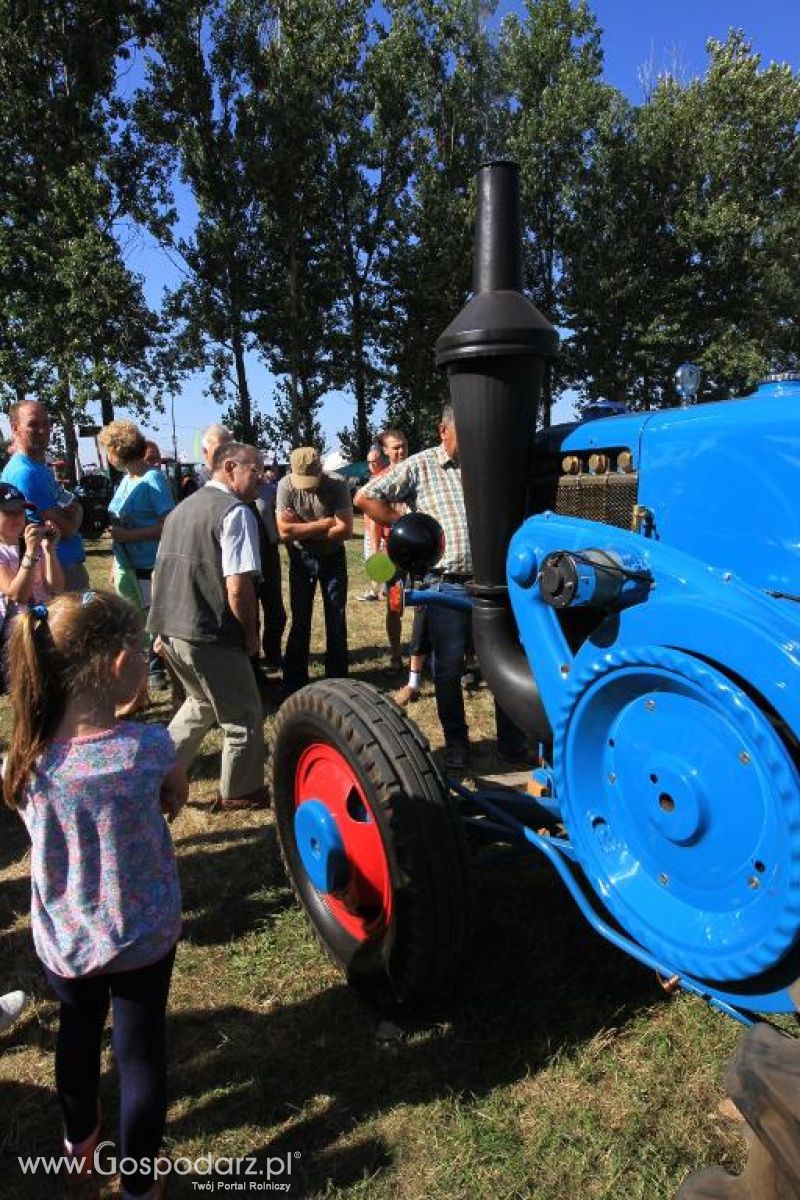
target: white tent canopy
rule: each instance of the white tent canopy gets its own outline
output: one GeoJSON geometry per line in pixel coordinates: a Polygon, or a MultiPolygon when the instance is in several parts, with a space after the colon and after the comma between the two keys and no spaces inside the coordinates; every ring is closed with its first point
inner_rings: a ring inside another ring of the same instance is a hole
{"type": "Polygon", "coordinates": [[[327,472],[335,472],[348,463],[348,459],[338,450],[330,453],[323,459],[323,469],[327,472]]]}

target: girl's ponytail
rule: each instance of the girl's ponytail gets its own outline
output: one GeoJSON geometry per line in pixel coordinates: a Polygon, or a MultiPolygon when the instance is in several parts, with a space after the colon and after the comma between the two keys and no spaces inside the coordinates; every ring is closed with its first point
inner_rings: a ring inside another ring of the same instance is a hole
{"type": "Polygon", "coordinates": [[[14,726],[4,771],[3,794],[6,805],[15,808],[24,802],[26,786],[37,758],[59,728],[70,693],[86,692],[100,695],[108,692],[111,660],[123,649],[139,649],[141,645],[141,621],[135,608],[120,597],[100,590],[81,593],[71,592],[57,597],[49,607],[37,606],[15,619],[8,649],[9,692],[14,718],[14,726]]]}
{"type": "Polygon", "coordinates": [[[60,671],[52,670],[52,643],[47,622],[47,610],[39,606],[17,617],[8,649],[9,694],[14,714],[14,725],[3,774],[3,793],[5,804],[14,809],[20,804],[33,765],[57,726],[63,712],[66,697],[60,671]]]}

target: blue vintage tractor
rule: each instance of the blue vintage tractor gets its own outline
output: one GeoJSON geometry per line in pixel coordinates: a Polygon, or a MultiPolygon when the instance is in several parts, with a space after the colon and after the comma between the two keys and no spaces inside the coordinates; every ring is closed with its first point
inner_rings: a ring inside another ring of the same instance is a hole
{"type": "Polygon", "coordinates": [[[471,851],[484,838],[526,844],[546,856],[595,930],[639,960],[733,1015],[796,1010],[800,999],[800,380],[777,378],[743,399],[598,419],[534,435],[543,372],[557,348],[557,334],[522,294],[518,178],[513,163],[491,163],[479,173],[475,295],[437,342],[437,361],[447,370],[458,433],[474,567],[472,594],[474,642],[485,679],[504,708],[543,750],[525,793],[469,791],[443,780],[414,724],[375,688],[348,680],[317,683],[293,696],[278,714],[273,750],[273,796],[281,848],[294,887],[322,943],[354,983],[367,987],[388,983],[397,997],[410,1000],[449,981],[469,942],[471,851]]]}

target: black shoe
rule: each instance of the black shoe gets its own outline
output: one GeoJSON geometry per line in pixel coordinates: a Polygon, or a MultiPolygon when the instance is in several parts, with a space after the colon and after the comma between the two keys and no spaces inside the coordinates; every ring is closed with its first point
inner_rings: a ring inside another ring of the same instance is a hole
{"type": "Polygon", "coordinates": [[[477,667],[472,668],[468,668],[462,676],[460,681],[462,689],[466,691],[475,691],[480,687],[482,680],[481,674],[477,667]]]}
{"type": "Polygon", "coordinates": [[[515,768],[521,770],[527,770],[532,769],[535,764],[534,757],[530,752],[527,746],[513,747],[499,746],[498,744],[496,753],[499,760],[510,768],[515,768]]]}
{"type": "Polygon", "coordinates": [[[465,743],[456,742],[445,745],[443,758],[445,766],[448,771],[465,771],[469,768],[470,754],[469,745],[465,743]]]}

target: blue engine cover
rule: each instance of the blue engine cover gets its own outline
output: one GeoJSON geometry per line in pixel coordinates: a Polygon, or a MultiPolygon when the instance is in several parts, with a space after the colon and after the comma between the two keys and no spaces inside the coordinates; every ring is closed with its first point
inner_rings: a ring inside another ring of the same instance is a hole
{"type": "Polygon", "coordinates": [[[607,447],[629,447],[639,476],[638,502],[653,513],[652,538],[688,552],[700,560],[731,571],[759,587],[800,594],[800,381],[762,384],[754,394],[742,399],[603,419],[575,426],[560,443],[564,453],[601,450],[607,447]]]}
{"type": "Polygon", "coordinates": [[[565,453],[628,447],[638,471],[638,501],[653,513],[647,535],[546,512],[529,518],[512,539],[508,559],[509,592],[520,634],[552,726],[555,798],[584,874],[597,895],[631,936],[674,972],[702,982],[706,993],[738,1007],[765,1010],[793,1009],[800,966],[800,603],[770,593],[800,595],[800,383],[763,386],[748,399],[597,421],[569,431],[560,444],[565,453]],[[561,551],[584,556],[588,550],[607,552],[650,586],[617,611],[590,611],[582,624],[543,601],[537,572],[546,556],[561,551]]]}

